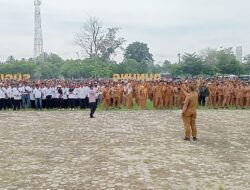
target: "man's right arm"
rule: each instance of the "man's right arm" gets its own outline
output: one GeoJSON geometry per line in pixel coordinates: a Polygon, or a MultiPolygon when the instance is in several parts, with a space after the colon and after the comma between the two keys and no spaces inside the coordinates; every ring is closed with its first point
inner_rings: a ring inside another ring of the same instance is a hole
{"type": "Polygon", "coordinates": [[[182,115],[185,113],[188,107],[189,102],[190,100],[189,101],[189,96],[187,95],[185,99],[185,100],[182,111],[182,115]]]}
{"type": "Polygon", "coordinates": [[[184,89],[183,88],[182,86],[181,89],[183,93],[184,93],[186,97],[190,94],[184,89]]]}

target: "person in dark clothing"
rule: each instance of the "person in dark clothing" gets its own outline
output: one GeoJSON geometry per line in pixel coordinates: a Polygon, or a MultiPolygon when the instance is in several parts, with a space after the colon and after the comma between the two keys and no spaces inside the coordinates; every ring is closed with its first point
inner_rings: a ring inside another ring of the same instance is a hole
{"type": "Polygon", "coordinates": [[[90,114],[90,118],[95,118],[94,115],[95,112],[97,107],[96,100],[96,92],[93,88],[93,85],[92,87],[91,85],[90,90],[88,94],[89,100],[90,111],[91,110],[90,114]]]}
{"type": "Polygon", "coordinates": [[[199,88],[199,105],[205,106],[206,101],[206,97],[210,96],[209,95],[209,91],[205,83],[203,83],[199,88]]]}

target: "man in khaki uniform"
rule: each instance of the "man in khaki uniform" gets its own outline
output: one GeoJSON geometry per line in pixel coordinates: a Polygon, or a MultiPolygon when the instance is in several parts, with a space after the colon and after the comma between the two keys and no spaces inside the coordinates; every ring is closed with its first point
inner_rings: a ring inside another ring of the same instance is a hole
{"type": "Polygon", "coordinates": [[[218,107],[221,107],[223,104],[224,97],[223,86],[224,86],[221,82],[217,88],[218,97],[218,101],[217,104],[218,102],[218,107]]]}
{"type": "Polygon", "coordinates": [[[241,84],[240,87],[240,96],[241,94],[240,98],[239,102],[240,102],[241,109],[245,108],[244,107],[245,99],[245,88],[244,84],[241,84]]]}
{"type": "Polygon", "coordinates": [[[224,108],[226,106],[228,108],[230,101],[230,97],[231,93],[229,84],[224,84],[223,88],[223,92],[224,98],[222,106],[224,108]]]}
{"type": "Polygon", "coordinates": [[[169,108],[170,109],[174,108],[173,107],[173,86],[169,84],[168,83],[165,89],[165,107],[169,108]]]}
{"type": "Polygon", "coordinates": [[[242,99],[243,103],[243,108],[247,107],[247,100],[248,102],[247,98],[247,94],[248,88],[247,84],[243,83],[243,101],[242,99]]]}
{"type": "Polygon", "coordinates": [[[121,90],[119,86],[118,85],[117,83],[114,88],[113,95],[114,96],[113,99],[113,107],[117,107],[117,108],[121,109],[120,101],[121,103],[120,98],[121,90]]]}
{"type": "Polygon", "coordinates": [[[111,89],[110,91],[109,85],[106,85],[103,91],[103,99],[104,107],[107,111],[110,105],[111,93],[111,89]]]}
{"type": "Polygon", "coordinates": [[[236,108],[238,108],[243,105],[241,103],[242,96],[242,92],[240,84],[238,84],[235,88],[235,93],[236,103],[235,101],[236,108]]]}
{"type": "Polygon", "coordinates": [[[147,90],[145,86],[146,85],[143,85],[139,86],[139,105],[140,109],[145,109],[147,104],[148,94],[147,90]]]}
{"type": "Polygon", "coordinates": [[[177,84],[174,84],[173,90],[174,96],[174,106],[176,107],[180,107],[180,95],[179,88],[177,84]]]}
{"type": "Polygon", "coordinates": [[[127,85],[124,90],[125,92],[125,97],[126,107],[127,109],[131,109],[133,105],[133,90],[131,85],[130,83],[128,84],[127,85]]]}
{"type": "Polygon", "coordinates": [[[153,86],[150,82],[148,85],[148,98],[149,98],[152,103],[153,101],[153,86]]]}
{"type": "Polygon", "coordinates": [[[209,108],[216,108],[217,104],[216,102],[216,98],[217,88],[215,83],[214,82],[210,85],[209,86],[208,88],[209,92],[209,108]]]}
{"type": "Polygon", "coordinates": [[[160,108],[161,110],[163,107],[163,88],[162,83],[160,83],[156,86],[154,94],[154,105],[156,109],[160,108]]]}
{"type": "Polygon", "coordinates": [[[182,116],[184,124],[185,132],[185,136],[184,140],[190,140],[190,127],[191,129],[194,142],[195,141],[197,140],[197,136],[196,121],[195,123],[197,113],[196,108],[197,110],[198,102],[198,95],[195,91],[194,87],[193,86],[189,86],[189,94],[188,94],[182,89],[187,96],[186,97],[182,111],[182,116]]]}

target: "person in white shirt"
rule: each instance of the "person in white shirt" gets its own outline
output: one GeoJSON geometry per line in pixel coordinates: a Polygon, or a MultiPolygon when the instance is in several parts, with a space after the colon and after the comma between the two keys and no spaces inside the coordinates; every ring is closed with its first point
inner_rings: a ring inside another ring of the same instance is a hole
{"type": "Polygon", "coordinates": [[[68,95],[69,102],[69,106],[70,110],[74,110],[75,108],[75,102],[77,95],[77,88],[76,90],[75,85],[71,84],[69,90],[69,97],[68,95]]]}
{"type": "Polygon", "coordinates": [[[50,105],[54,108],[56,108],[57,104],[57,87],[56,86],[52,86],[52,100],[51,104],[53,105],[50,105]]]}
{"type": "Polygon", "coordinates": [[[87,102],[85,101],[87,101],[86,97],[87,99],[88,91],[89,91],[82,82],[80,86],[78,89],[78,94],[80,109],[86,109],[87,107],[87,102]]]}
{"type": "Polygon", "coordinates": [[[39,109],[42,110],[42,90],[39,86],[38,84],[37,84],[34,90],[33,89],[33,93],[35,98],[35,105],[37,111],[39,109]]]}
{"type": "Polygon", "coordinates": [[[62,88],[63,94],[62,99],[63,97],[63,109],[67,109],[68,107],[68,100],[69,90],[68,92],[69,88],[66,86],[62,88]]]}
{"type": "Polygon", "coordinates": [[[89,108],[89,99],[88,94],[90,90],[89,86],[87,86],[91,84],[85,84],[85,92],[87,95],[84,102],[86,106],[86,108],[89,108]]]}
{"type": "Polygon", "coordinates": [[[13,91],[14,100],[14,104],[13,108],[14,112],[15,110],[19,110],[21,109],[21,105],[22,93],[20,92],[17,84],[14,84],[13,87],[12,91],[13,91]]]}
{"type": "Polygon", "coordinates": [[[44,84],[42,82],[39,87],[42,93],[41,99],[42,103],[41,106],[42,104],[42,108],[46,108],[47,106],[46,95],[45,94],[46,88],[44,84]]]}
{"type": "Polygon", "coordinates": [[[58,84],[57,89],[55,92],[56,106],[59,110],[63,109],[63,92],[62,87],[63,86],[59,85],[58,84]]]}
{"type": "Polygon", "coordinates": [[[101,102],[101,94],[102,96],[101,87],[99,85],[95,84],[94,89],[96,92],[96,107],[97,105],[97,104],[101,102]]]}
{"type": "Polygon", "coordinates": [[[6,89],[4,88],[4,84],[2,83],[0,83],[0,110],[2,110],[2,109],[6,110],[6,97],[7,99],[6,94],[6,89]]]}
{"type": "Polygon", "coordinates": [[[35,109],[35,97],[33,92],[35,87],[35,85],[32,86],[32,92],[31,90],[30,96],[31,108],[34,109],[35,109]]]}
{"type": "Polygon", "coordinates": [[[44,89],[45,96],[46,100],[46,108],[48,109],[52,109],[53,107],[52,101],[52,97],[54,89],[52,88],[50,84],[48,84],[44,89]]]}
{"type": "Polygon", "coordinates": [[[8,109],[13,109],[14,103],[14,99],[13,90],[11,85],[9,85],[7,89],[8,104],[8,109]]]}
{"type": "Polygon", "coordinates": [[[23,110],[25,107],[25,99],[24,101],[25,97],[25,85],[21,83],[20,82],[18,90],[19,90],[21,94],[21,98],[22,102],[21,100],[21,106],[23,110]]]}
{"type": "Polygon", "coordinates": [[[19,90],[22,94],[22,107],[23,109],[28,108],[30,108],[30,93],[32,89],[31,88],[27,83],[27,82],[22,83],[24,84],[20,84],[19,90]]]}

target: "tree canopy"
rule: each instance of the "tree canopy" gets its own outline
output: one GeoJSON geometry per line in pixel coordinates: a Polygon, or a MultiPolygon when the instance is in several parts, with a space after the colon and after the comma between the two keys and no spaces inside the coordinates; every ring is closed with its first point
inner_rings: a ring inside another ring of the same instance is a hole
{"type": "Polygon", "coordinates": [[[153,56],[149,51],[148,45],[144,43],[140,42],[135,42],[130,44],[129,44],[125,51],[124,58],[128,60],[129,59],[133,59],[140,63],[146,63],[153,62],[153,56]]]}
{"type": "Polygon", "coordinates": [[[119,27],[113,27],[106,29],[104,28],[102,23],[99,19],[94,17],[90,17],[84,24],[81,31],[80,32],[76,34],[76,38],[75,40],[76,44],[80,46],[86,53],[89,57],[100,57],[106,60],[110,60],[111,55],[115,54],[118,49],[123,49],[122,45],[124,44],[125,40],[124,38],[120,37],[117,36],[118,33],[120,29],[119,27]]]}

